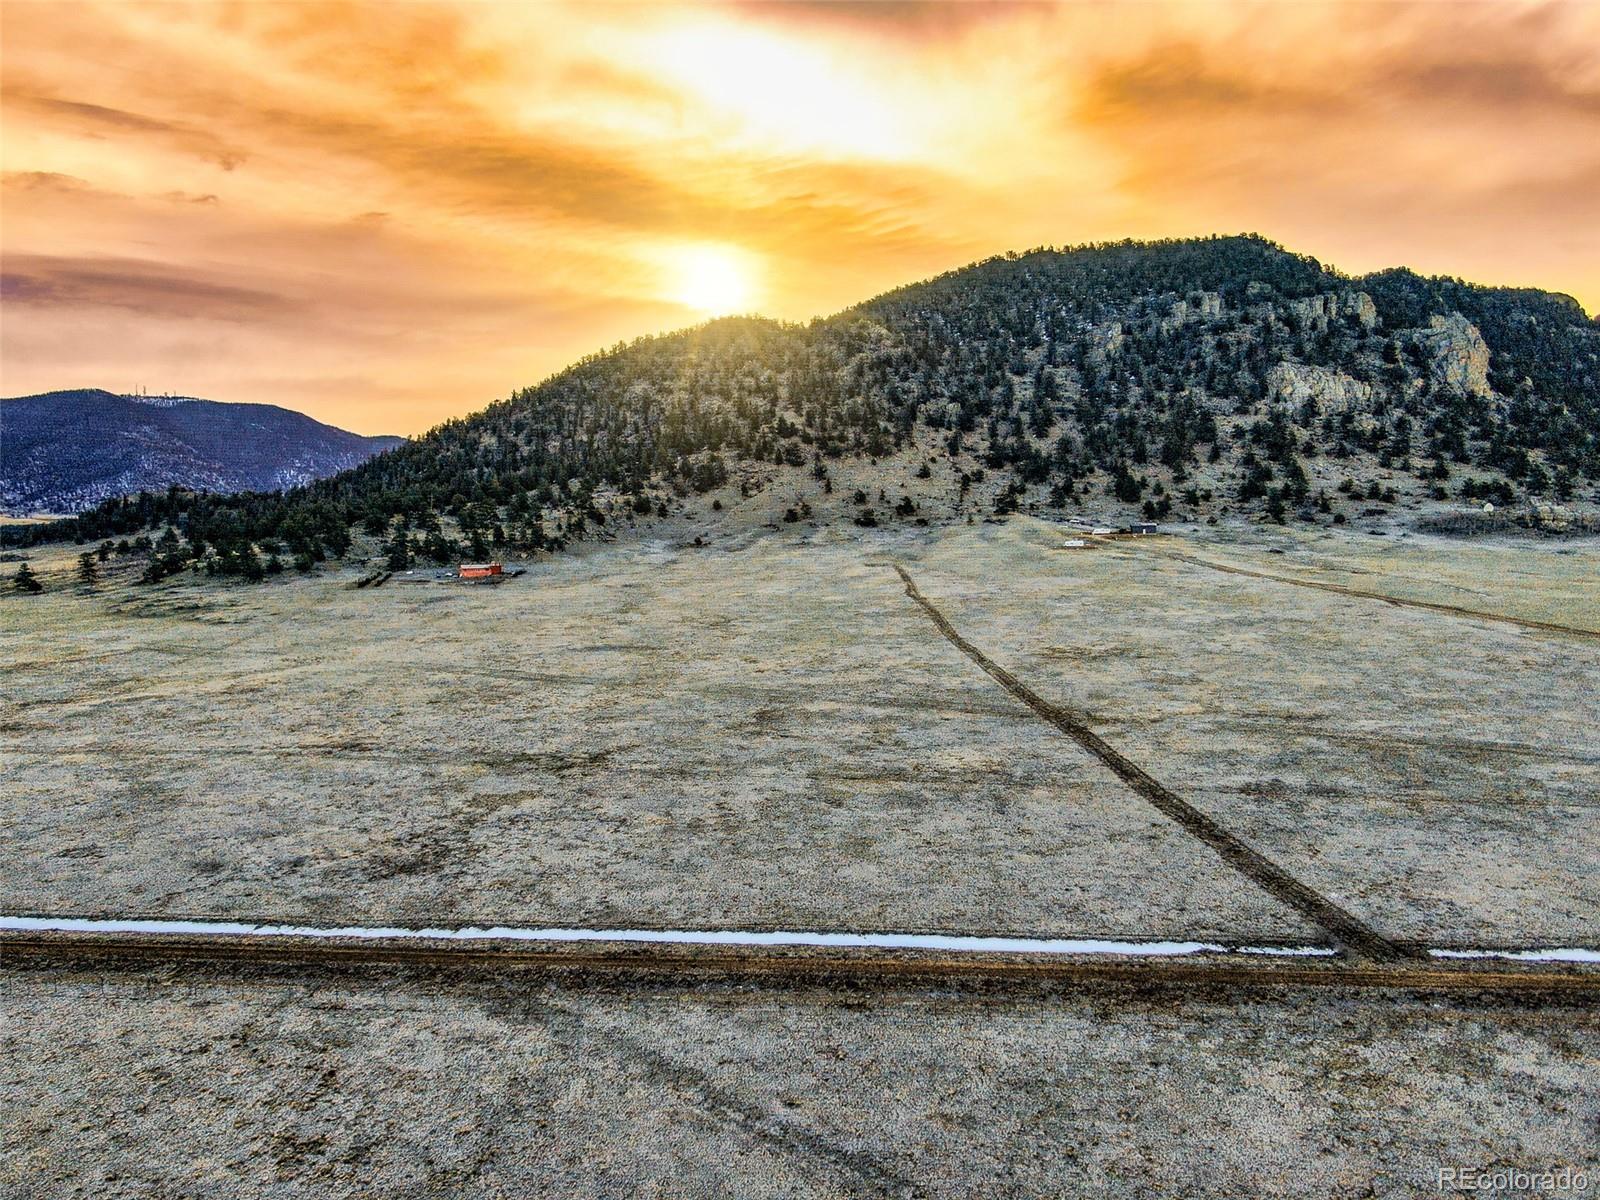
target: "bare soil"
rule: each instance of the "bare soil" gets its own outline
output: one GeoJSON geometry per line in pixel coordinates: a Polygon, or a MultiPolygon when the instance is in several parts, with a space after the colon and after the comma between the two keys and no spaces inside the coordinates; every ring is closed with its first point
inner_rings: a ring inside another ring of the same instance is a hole
{"type": "MultiPolygon", "coordinates": [[[[182,580],[142,589],[114,564],[92,594],[69,583],[75,547],[34,553],[46,594],[0,598],[0,662],[6,676],[0,913],[383,924],[806,928],[1335,945],[1464,946],[1595,945],[1600,939],[1600,641],[1594,541],[1487,543],[1228,526],[1066,552],[1066,530],[1022,517],[939,529],[733,531],[703,547],[633,542],[545,562],[499,588],[353,588],[361,569],[240,588],[182,580]],[[1233,842],[1325,904],[1299,903],[1223,851],[1233,842]],[[988,667],[973,659],[907,593],[897,567],[988,667]]],[[[1112,984],[994,994],[953,984],[860,988],[739,981],[592,983],[381,971],[30,968],[0,961],[0,1189],[19,1196],[572,1195],[1414,1195],[1432,1192],[1436,1167],[1593,1165],[1600,1040],[1592,1009],[1575,1000],[1301,988],[1247,992],[1112,984]]]]}
{"type": "Polygon", "coordinates": [[[1593,1166],[1600,1025],[1591,1007],[1529,1009],[1442,997],[1284,992],[1241,996],[1115,988],[1020,996],[916,990],[850,995],[824,988],[568,988],[499,979],[271,978],[11,974],[0,994],[0,1095],[12,1115],[0,1129],[0,1191],[20,1197],[398,1196],[1019,1196],[1082,1195],[1409,1197],[1433,1193],[1438,1166],[1593,1166]]]}

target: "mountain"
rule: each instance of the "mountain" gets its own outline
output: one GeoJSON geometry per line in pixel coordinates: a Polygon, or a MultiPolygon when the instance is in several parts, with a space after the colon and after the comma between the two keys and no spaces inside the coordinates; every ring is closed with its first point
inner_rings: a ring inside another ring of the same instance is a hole
{"type": "Polygon", "coordinates": [[[440,561],[493,544],[527,552],[669,519],[684,531],[734,519],[880,522],[946,520],[1023,507],[1110,519],[1210,520],[1226,515],[1336,523],[1372,513],[1362,506],[1589,498],[1600,475],[1600,327],[1569,297],[1389,271],[1355,279],[1254,235],[1032,251],[981,262],[805,325],[733,318],[620,346],[341,474],[280,495],[162,495],[109,503],[64,526],[5,531],[14,542],[70,535],[90,540],[177,524],[164,552],[175,569],[196,556],[223,573],[253,570],[255,548],[287,546],[304,564],[348,550],[355,525],[382,537],[396,562],[419,553],[440,561]]]}
{"type": "Polygon", "coordinates": [[[270,405],[221,403],[186,397],[125,396],[96,389],[81,389],[0,400],[0,508],[16,512],[77,512],[124,494],[178,487],[222,493],[287,489],[345,470],[404,442],[399,437],[363,437],[316,421],[303,414],[270,405]]]}

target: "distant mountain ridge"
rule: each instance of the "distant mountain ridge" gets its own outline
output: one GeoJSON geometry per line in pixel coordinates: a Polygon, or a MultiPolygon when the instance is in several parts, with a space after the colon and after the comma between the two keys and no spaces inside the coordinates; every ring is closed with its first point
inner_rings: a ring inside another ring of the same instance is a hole
{"type": "Polygon", "coordinates": [[[347,554],[357,526],[382,543],[391,564],[547,551],[668,521],[685,537],[717,527],[969,521],[1019,510],[1108,521],[1214,522],[1225,518],[1338,525],[1431,506],[1600,505],[1600,324],[1570,297],[1523,288],[1488,287],[1396,269],[1354,278],[1252,235],[1034,250],[985,260],[803,325],[734,317],[617,346],[340,474],[279,494],[166,493],[110,502],[67,522],[0,529],[0,544],[31,545],[64,537],[107,539],[150,530],[167,539],[153,578],[193,565],[222,574],[253,574],[264,546],[281,546],[306,566],[347,554]]]}
{"type": "Polygon", "coordinates": [[[79,512],[119,496],[177,487],[223,493],[277,491],[296,487],[361,464],[374,455],[405,443],[399,436],[362,436],[317,421],[301,413],[271,405],[226,403],[190,397],[122,395],[99,389],[73,389],[0,400],[0,508],[15,512],[79,512]]]}

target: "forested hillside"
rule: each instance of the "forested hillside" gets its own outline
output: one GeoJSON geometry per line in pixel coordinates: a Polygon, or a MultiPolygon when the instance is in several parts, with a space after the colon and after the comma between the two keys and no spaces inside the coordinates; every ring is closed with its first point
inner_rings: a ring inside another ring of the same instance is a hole
{"type": "Polygon", "coordinates": [[[622,345],[345,473],[286,493],[220,497],[175,491],[108,503],[76,520],[10,537],[119,538],[172,525],[165,554],[175,570],[194,559],[231,574],[261,547],[282,545],[306,565],[348,549],[352,527],[383,537],[399,562],[418,554],[441,561],[492,544],[522,551],[559,548],[625,516],[648,521],[701,494],[768,486],[771,466],[829,495],[836,464],[883,461],[885,500],[914,457],[919,478],[949,479],[951,501],[936,512],[904,503],[900,519],[958,518],[978,507],[1108,508],[1173,520],[1246,512],[1277,520],[1342,520],[1339,489],[1315,483],[1341,474],[1346,497],[1496,500],[1591,497],[1600,478],[1600,327],[1566,296],[1484,287],[1397,270],[1352,279],[1254,236],[1032,251],[980,263],[803,326],[739,318],[622,345]]]}
{"type": "Polygon", "coordinates": [[[396,437],[366,437],[324,424],[301,413],[269,405],[218,402],[187,397],[120,395],[98,389],[78,389],[0,400],[0,506],[9,511],[73,513],[139,490],[163,490],[174,484],[192,490],[230,492],[294,487],[348,468],[404,441],[396,437]]]}

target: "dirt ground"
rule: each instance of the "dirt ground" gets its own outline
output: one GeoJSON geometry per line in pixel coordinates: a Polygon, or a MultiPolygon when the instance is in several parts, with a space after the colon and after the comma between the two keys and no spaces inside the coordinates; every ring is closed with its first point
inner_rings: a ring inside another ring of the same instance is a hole
{"type": "Polygon", "coordinates": [[[1594,1167],[1600,1032],[1592,1007],[1524,1012],[1427,997],[1318,993],[1174,997],[1111,990],[1022,998],[895,992],[847,999],[821,991],[771,993],[743,988],[648,991],[569,990],[513,981],[441,982],[41,976],[22,974],[0,991],[0,1087],[12,1115],[0,1133],[0,1188],[13,1196],[749,1196],[1413,1196],[1433,1193],[1438,1166],[1594,1167]]]}
{"type": "Polygon", "coordinates": [[[14,850],[0,874],[0,911],[16,914],[263,918],[304,922],[825,928],[1313,942],[1319,931],[1249,884],[972,666],[906,597],[890,562],[903,563],[959,630],[1051,701],[1077,709],[1120,752],[1385,933],[1443,944],[1567,944],[1599,929],[1600,639],[1543,633],[1211,571],[1165,552],[1232,562],[1462,600],[1458,578],[1474,579],[1471,605],[1600,629],[1593,548],[1569,556],[1542,542],[1495,548],[1237,533],[1226,539],[1162,538],[1063,552],[1061,530],[1018,517],[1009,523],[871,535],[831,531],[684,550],[653,542],[547,561],[500,587],[409,585],[352,591],[345,576],[287,580],[255,588],[188,583],[6,598],[6,823],[14,850]]]}
{"type": "Polygon", "coordinates": [[[1372,924],[1398,937],[1428,938],[1434,944],[1592,943],[1600,929],[1600,828],[1594,819],[1600,798],[1600,637],[1561,635],[1218,572],[1173,555],[1499,614],[1600,631],[1600,553],[1535,542],[1497,547],[1254,533],[1250,540],[1152,538],[1101,551],[1060,551],[1058,531],[1016,521],[980,534],[989,554],[1008,565],[1031,553],[1058,565],[1017,587],[1017,567],[975,572],[964,546],[938,541],[903,558],[949,619],[1043,695],[1088,714],[1097,731],[1164,783],[1372,924]]]}
{"type": "MultiPolygon", "coordinates": [[[[388,924],[795,928],[1329,944],[1328,932],[1242,876],[975,667],[904,593],[897,562],[964,637],[1212,819],[1385,937],[1431,946],[1593,946],[1600,941],[1600,637],[1600,548],[1592,542],[1469,542],[1234,526],[1068,551],[1063,529],[1021,517],[940,529],[747,531],[696,547],[625,543],[548,561],[502,586],[348,586],[358,571],[244,587],[189,582],[77,592],[64,549],[33,556],[47,593],[0,598],[0,661],[6,676],[0,913],[388,924]],[[1296,578],[1573,628],[1566,634],[1295,586],[1296,578]]],[[[537,983],[9,971],[0,992],[5,1124],[0,1186],[19,1195],[825,1195],[916,1194],[1418,1195],[1442,1162],[1544,1168],[1595,1159],[1597,1024],[1582,1007],[1368,992],[1161,996],[1106,988],[1006,999],[927,991],[552,988],[537,983]]]]}

